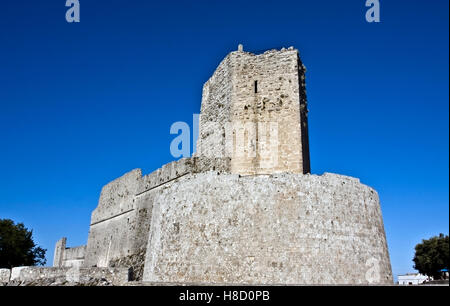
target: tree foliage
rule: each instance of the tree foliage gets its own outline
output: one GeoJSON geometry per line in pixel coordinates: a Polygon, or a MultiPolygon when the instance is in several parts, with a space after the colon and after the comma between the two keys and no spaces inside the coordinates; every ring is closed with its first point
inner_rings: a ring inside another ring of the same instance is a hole
{"type": "Polygon", "coordinates": [[[23,223],[14,224],[13,220],[7,219],[0,219],[0,268],[10,268],[18,266],[28,266],[43,265],[46,263],[45,254],[46,250],[36,245],[32,237],[32,230],[28,230],[23,223]]]}
{"type": "Polygon", "coordinates": [[[415,248],[415,255],[413,261],[415,263],[414,268],[424,275],[431,276],[435,279],[440,279],[441,275],[440,270],[444,269],[448,269],[449,263],[449,236],[441,233],[439,236],[435,236],[427,240],[422,240],[422,243],[417,244],[415,248]]]}

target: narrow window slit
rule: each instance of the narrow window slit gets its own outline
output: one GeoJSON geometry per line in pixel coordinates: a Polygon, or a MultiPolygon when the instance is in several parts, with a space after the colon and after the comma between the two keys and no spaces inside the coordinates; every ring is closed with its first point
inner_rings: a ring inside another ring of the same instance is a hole
{"type": "Polygon", "coordinates": [[[255,81],[254,84],[254,92],[257,93],[258,91],[258,87],[257,84],[258,86],[257,82],[259,81],[255,81]]]}

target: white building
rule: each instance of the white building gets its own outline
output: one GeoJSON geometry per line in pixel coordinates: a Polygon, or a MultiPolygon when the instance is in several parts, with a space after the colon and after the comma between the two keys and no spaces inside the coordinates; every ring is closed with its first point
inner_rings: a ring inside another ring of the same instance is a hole
{"type": "Polygon", "coordinates": [[[419,273],[408,273],[404,275],[398,275],[398,284],[401,285],[416,285],[424,283],[424,282],[429,280],[429,277],[425,275],[423,275],[419,273]]]}

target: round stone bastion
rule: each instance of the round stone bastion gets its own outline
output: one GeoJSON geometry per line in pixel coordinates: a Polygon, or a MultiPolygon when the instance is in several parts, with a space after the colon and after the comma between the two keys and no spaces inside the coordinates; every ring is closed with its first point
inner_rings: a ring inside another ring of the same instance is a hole
{"type": "Polygon", "coordinates": [[[393,284],[392,274],[379,200],[376,191],[353,178],[336,174],[310,175],[282,173],[269,175],[243,176],[213,172],[186,175],[163,186],[154,195],[150,235],[146,255],[143,280],[154,282],[244,284],[393,284]]]}

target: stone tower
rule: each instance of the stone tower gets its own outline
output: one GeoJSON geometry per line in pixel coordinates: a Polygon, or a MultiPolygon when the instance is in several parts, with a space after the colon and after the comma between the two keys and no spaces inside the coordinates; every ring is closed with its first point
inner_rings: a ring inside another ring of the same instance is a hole
{"type": "Polygon", "coordinates": [[[243,51],[241,44],[238,51],[232,52],[222,61],[212,76],[204,85],[203,90],[199,131],[199,139],[197,145],[197,155],[209,157],[231,157],[231,172],[244,175],[267,174],[285,172],[306,174],[310,172],[306,94],[305,85],[305,68],[300,59],[298,50],[292,48],[279,50],[271,50],[259,55],[243,51]]]}

